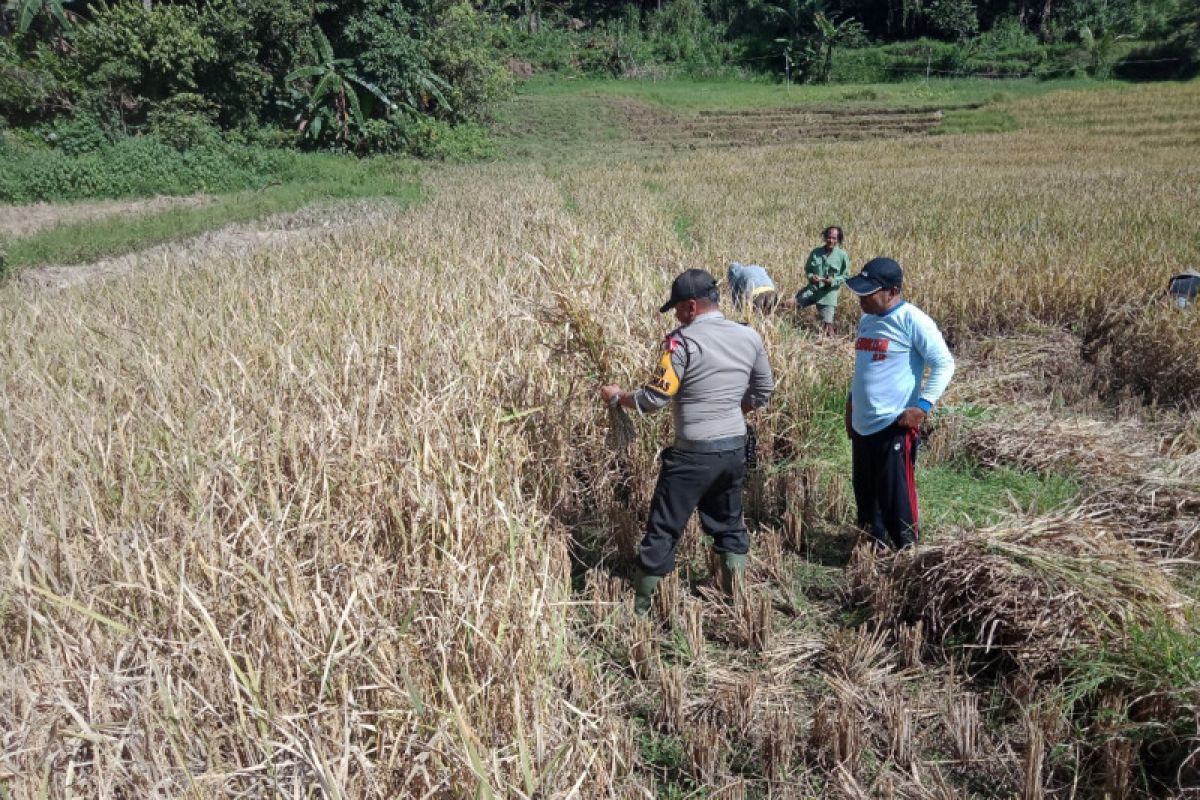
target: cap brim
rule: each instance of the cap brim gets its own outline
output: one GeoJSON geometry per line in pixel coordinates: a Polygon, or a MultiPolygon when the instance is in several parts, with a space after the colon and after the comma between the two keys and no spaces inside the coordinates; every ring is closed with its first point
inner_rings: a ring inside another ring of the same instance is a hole
{"type": "Polygon", "coordinates": [[[675,306],[677,301],[669,301],[665,304],[659,308],[660,313],[665,313],[670,310],[675,306]]]}
{"type": "Polygon", "coordinates": [[[875,293],[883,288],[882,284],[872,279],[860,276],[856,276],[847,280],[845,285],[855,294],[859,296],[866,296],[875,293]]]}

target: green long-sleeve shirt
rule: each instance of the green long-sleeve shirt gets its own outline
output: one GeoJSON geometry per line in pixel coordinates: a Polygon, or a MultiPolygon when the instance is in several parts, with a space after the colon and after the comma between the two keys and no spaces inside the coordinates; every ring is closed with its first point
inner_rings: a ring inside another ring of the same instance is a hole
{"type": "Polygon", "coordinates": [[[818,247],[811,251],[805,266],[806,276],[814,275],[820,278],[831,277],[830,286],[808,284],[801,289],[801,293],[810,291],[816,305],[836,305],[838,301],[838,294],[840,287],[849,277],[850,263],[848,255],[844,249],[837,247],[827,254],[824,247],[818,247]]]}

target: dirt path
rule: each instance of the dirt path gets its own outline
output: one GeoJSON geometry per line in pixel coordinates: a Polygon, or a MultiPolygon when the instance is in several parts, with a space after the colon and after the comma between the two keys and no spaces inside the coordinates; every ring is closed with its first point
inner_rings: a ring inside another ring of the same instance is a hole
{"type": "Polygon", "coordinates": [[[59,289],[125,274],[137,270],[163,266],[169,263],[178,266],[224,258],[243,258],[265,249],[335,234],[379,219],[395,210],[385,202],[361,201],[331,205],[322,205],[215,230],[187,240],[154,246],[146,249],[85,264],[43,266],[22,271],[14,276],[15,283],[37,289],[59,289]]]}
{"type": "Polygon", "coordinates": [[[212,203],[213,197],[199,194],[183,197],[157,197],[133,200],[86,201],[73,203],[40,203],[18,206],[5,206],[0,217],[0,238],[18,239],[54,226],[121,215],[152,214],[179,207],[198,207],[212,203]]]}

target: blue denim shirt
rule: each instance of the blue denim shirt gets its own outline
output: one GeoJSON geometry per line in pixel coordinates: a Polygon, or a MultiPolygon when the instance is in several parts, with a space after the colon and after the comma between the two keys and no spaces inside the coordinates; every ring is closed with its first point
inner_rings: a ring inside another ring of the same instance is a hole
{"type": "Polygon", "coordinates": [[[755,264],[744,265],[738,262],[732,262],[728,269],[728,280],[730,287],[731,296],[735,306],[740,306],[743,301],[752,297],[754,290],[761,288],[769,288],[773,290],[776,287],[763,266],[755,264]]]}

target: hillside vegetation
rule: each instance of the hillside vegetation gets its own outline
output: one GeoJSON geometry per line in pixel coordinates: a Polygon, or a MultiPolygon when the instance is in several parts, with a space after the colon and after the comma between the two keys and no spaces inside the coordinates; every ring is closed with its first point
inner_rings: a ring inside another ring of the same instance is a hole
{"type": "MultiPolygon", "coordinates": [[[[424,157],[459,158],[486,151],[482,127],[518,80],[540,73],[611,78],[714,77],[807,84],[891,82],[923,77],[1187,78],[1200,69],[1200,11],[1189,0],[1075,0],[1040,4],[1017,0],[887,0],[801,0],[743,3],[726,0],[673,0],[644,4],[607,0],[517,3],[483,0],[7,0],[0,7],[0,156],[29,160],[51,150],[60,162],[98,153],[102,161],[140,160],[186,183],[203,161],[222,160],[238,167],[211,178],[243,185],[265,170],[270,148],[304,148],[358,153],[401,152],[424,157]]],[[[10,175],[0,160],[0,202],[20,201],[10,175]]],[[[114,188],[103,181],[89,188],[99,196],[113,196],[114,188]]],[[[44,185],[33,200],[65,199],[44,185]]],[[[87,174],[87,158],[72,167],[87,174]]]]}
{"type": "Polygon", "coordinates": [[[813,798],[1184,797],[1200,782],[1200,668],[1195,601],[1200,592],[1200,373],[1195,355],[1200,317],[1157,302],[1170,274],[1200,261],[1193,223],[1200,211],[1200,83],[1029,96],[1010,105],[1019,129],[1004,133],[671,150],[582,164],[517,160],[428,171],[425,203],[384,212],[368,224],[238,259],[190,257],[55,291],[10,282],[0,288],[0,442],[6,452],[0,525],[0,796],[813,798]],[[759,320],[780,388],[756,424],[763,452],[747,501],[755,542],[748,586],[730,607],[707,590],[704,542],[691,530],[649,622],[633,618],[626,578],[669,420],[640,418],[633,446],[614,443],[594,388],[601,379],[640,382],[670,321],[656,310],[679,268],[756,260],[791,290],[822,226],[842,223],[854,264],[887,253],[905,264],[909,296],[944,327],[961,365],[921,462],[926,541],[914,556],[878,557],[854,547],[847,446],[839,431],[855,305],[844,297],[838,339],[818,340],[808,320],[759,320]]]}

